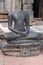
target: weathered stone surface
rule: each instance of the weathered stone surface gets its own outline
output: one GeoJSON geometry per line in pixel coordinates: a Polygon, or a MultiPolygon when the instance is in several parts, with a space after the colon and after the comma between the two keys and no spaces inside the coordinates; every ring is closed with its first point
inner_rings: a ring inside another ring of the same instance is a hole
{"type": "Polygon", "coordinates": [[[30,56],[35,56],[40,54],[40,50],[32,50],[34,51],[30,51],[30,56]]]}
{"type": "Polygon", "coordinates": [[[30,56],[30,46],[21,46],[20,51],[20,55],[23,56],[30,56]]]}
{"type": "Polygon", "coordinates": [[[0,2],[0,12],[3,12],[4,8],[3,10],[3,2],[0,2]]]}
{"type": "Polygon", "coordinates": [[[15,9],[20,9],[21,7],[21,1],[17,0],[15,0],[16,5],[15,3],[15,9]]]}
{"type": "Polygon", "coordinates": [[[12,7],[12,3],[11,0],[5,0],[5,11],[6,11],[10,12],[12,7]]]}
{"type": "Polygon", "coordinates": [[[34,0],[23,0],[23,3],[26,4],[30,3],[34,3],[34,0]]]}
{"type": "Polygon", "coordinates": [[[26,4],[26,6],[24,3],[23,9],[28,9],[32,10],[33,6],[32,8],[32,4],[28,3],[30,4],[26,4]]]}
{"type": "Polygon", "coordinates": [[[21,44],[17,45],[19,44],[9,44],[5,41],[3,39],[2,44],[2,50],[5,55],[6,55],[19,56],[24,56],[22,57],[26,56],[24,57],[28,56],[32,56],[36,55],[34,56],[39,55],[40,51],[39,48],[40,50],[40,43],[36,42],[35,44],[35,41],[33,45],[33,43],[29,43],[26,45],[25,43],[20,45],[21,44]]]}

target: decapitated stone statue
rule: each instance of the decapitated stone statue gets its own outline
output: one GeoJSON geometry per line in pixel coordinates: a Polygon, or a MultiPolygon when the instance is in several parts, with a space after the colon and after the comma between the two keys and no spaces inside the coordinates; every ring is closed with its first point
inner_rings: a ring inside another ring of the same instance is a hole
{"type": "MultiPolygon", "coordinates": [[[[31,46],[33,47],[33,46],[38,44],[39,45],[38,41],[35,41],[35,40],[30,40],[32,38],[34,39],[36,37],[38,36],[37,33],[34,32],[28,29],[30,29],[30,26],[29,26],[29,14],[26,12],[25,11],[15,11],[11,13],[8,16],[8,27],[11,30],[11,32],[7,33],[4,34],[4,35],[1,35],[3,37],[4,40],[3,40],[3,42],[2,42],[3,44],[2,44],[2,48],[1,49],[2,49],[3,53],[6,55],[10,55],[11,56],[11,55],[14,55],[14,56],[28,56],[31,55],[29,52],[32,52],[30,50],[31,49],[31,46]],[[14,21],[14,24],[11,23],[14,21]],[[13,25],[14,25],[14,28],[13,25]],[[13,53],[13,52],[15,52],[13,53]],[[19,50],[18,50],[19,49],[19,50]]],[[[37,47],[36,47],[38,49],[37,47]]],[[[36,51],[35,51],[36,52],[36,51]]],[[[39,52],[39,51],[38,51],[39,52]]],[[[38,53],[37,54],[38,54],[38,53]]],[[[32,54],[33,55],[33,54],[32,54]]]]}
{"type": "Polygon", "coordinates": [[[20,39],[22,38],[23,39],[27,39],[34,38],[38,38],[37,35],[38,37],[38,33],[34,32],[35,31],[30,30],[29,19],[29,15],[26,11],[20,10],[21,11],[16,11],[9,13],[8,18],[8,27],[11,31],[12,32],[5,33],[1,35],[0,34],[0,39],[2,39],[2,38],[7,40],[8,41],[20,39]],[[15,22],[14,23],[14,24],[11,23],[15,22]],[[14,26],[14,27],[13,28],[13,26],[14,26]]]}
{"type": "MultiPolygon", "coordinates": [[[[7,37],[10,41],[11,38],[12,40],[18,38],[20,38],[26,36],[27,33],[28,35],[30,27],[29,24],[29,14],[27,12],[23,11],[15,11],[11,13],[8,15],[8,28],[13,32],[7,33],[7,37]],[[14,28],[13,29],[12,24],[13,20],[15,25],[14,24],[14,28]],[[24,26],[24,24],[25,24],[25,25],[24,26]]],[[[6,36],[6,35],[5,34],[5,36],[6,36]]]]}

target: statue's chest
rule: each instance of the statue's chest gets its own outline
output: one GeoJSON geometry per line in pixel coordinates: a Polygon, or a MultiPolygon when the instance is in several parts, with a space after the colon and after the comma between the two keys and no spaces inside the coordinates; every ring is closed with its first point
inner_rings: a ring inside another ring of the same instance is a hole
{"type": "Polygon", "coordinates": [[[25,19],[25,15],[22,13],[16,13],[18,14],[14,14],[14,16],[16,19],[17,20],[24,20],[25,19]]]}

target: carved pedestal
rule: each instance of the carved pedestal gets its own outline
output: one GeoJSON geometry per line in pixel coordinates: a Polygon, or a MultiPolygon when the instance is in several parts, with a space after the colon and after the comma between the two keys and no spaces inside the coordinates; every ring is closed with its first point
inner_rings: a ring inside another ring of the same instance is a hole
{"type": "Polygon", "coordinates": [[[36,42],[32,43],[34,42],[28,43],[23,43],[13,44],[9,44],[5,41],[3,41],[2,44],[2,51],[5,55],[16,56],[23,56],[21,57],[33,56],[39,55],[40,51],[40,42],[36,42]]]}

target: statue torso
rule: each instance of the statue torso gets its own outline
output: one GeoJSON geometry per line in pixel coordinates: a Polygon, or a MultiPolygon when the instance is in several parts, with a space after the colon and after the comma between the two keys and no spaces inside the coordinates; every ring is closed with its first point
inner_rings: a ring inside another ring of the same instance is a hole
{"type": "Polygon", "coordinates": [[[15,27],[17,30],[24,31],[25,29],[24,25],[25,21],[25,19],[26,13],[22,11],[17,11],[13,12],[12,16],[15,23],[14,29],[15,27]]]}

